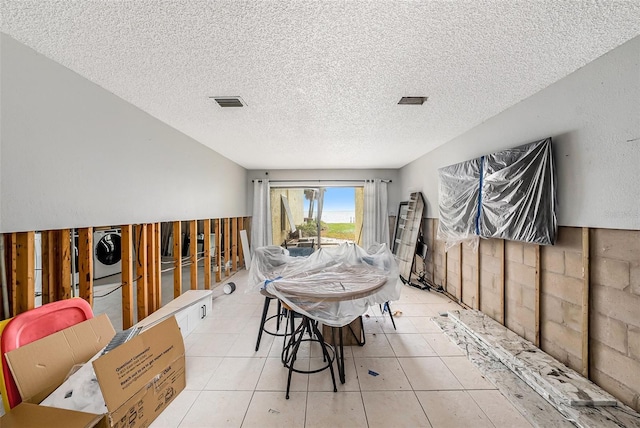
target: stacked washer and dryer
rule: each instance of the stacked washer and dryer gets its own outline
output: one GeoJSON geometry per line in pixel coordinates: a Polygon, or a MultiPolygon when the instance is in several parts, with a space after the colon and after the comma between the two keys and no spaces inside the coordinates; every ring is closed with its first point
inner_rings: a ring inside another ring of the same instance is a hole
{"type": "Polygon", "coordinates": [[[99,279],[120,273],[122,271],[121,258],[121,229],[117,228],[94,231],[93,238],[94,252],[93,250],[94,260],[94,279],[99,279]]]}
{"type": "MultiPolygon", "coordinates": [[[[97,230],[93,232],[93,279],[96,280],[120,273],[122,269],[121,260],[121,229],[117,228],[110,228],[112,229],[97,230]]],[[[42,246],[41,233],[36,232],[34,242],[35,276],[36,306],[41,306],[42,282],[42,246]]],[[[78,234],[75,232],[73,243],[76,269],[74,275],[75,284],[78,284],[78,234]]]]}

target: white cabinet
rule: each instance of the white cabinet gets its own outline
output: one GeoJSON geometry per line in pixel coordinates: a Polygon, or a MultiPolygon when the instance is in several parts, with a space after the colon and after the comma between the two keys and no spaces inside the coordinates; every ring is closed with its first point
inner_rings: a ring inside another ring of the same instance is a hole
{"type": "Polygon", "coordinates": [[[183,337],[184,338],[190,333],[189,326],[189,311],[187,307],[187,309],[176,312],[175,317],[183,337]]]}
{"type": "Polygon", "coordinates": [[[211,315],[212,307],[212,299],[210,295],[208,298],[203,298],[181,311],[185,313],[187,320],[185,331],[181,329],[184,338],[190,333],[206,318],[211,315]]]}
{"type": "Polygon", "coordinates": [[[156,323],[169,316],[175,316],[183,337],[187,336],[205,319],[211,315],[212,311],[212,290],[189,290],[160,309],[138,323],[139,326],[146,327],[156,323]]]}

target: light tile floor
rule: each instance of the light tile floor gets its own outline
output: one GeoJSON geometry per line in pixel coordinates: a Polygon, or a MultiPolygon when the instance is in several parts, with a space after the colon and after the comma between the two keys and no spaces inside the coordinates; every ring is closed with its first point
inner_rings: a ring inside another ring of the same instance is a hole
{"type": "MultiPolygon", "coordinates": [[[[382,316],[378,307],[370,309],[365,318],[366,345],[362,347],[346,347],[346,384],[338,384],[338,392],[334,394],[328,370],[309,375],[294,373],[289,401],[285,399],[287,371],[279,360],[283,339],[264,334],[258,353],[254,351],[264,298],[257,292],[246,293],[247,271],[240,271],[231,278],[238,288],[232,295],[224,295],[219,287],[214,291],[213,314],[186,338],[187,387],[153,424],[152,428],[171,427],[406,427],[532,427],[500,393],[467,359],[462,351],[445,336],[430,318],[449,309],[459,309],[459,306],[440,294],[405,286],[399,301],[390,303],[392,310],[398,313],[396,320],[397,330],[393,329],[388,315],[382,316]],[[369,370],[376,372],[378,376],[369,375],[369,370]]],[[[300,363],[313,368],[323,362],[317,347],[308,347],[299,352],[300,363]]],[[[271,305],[273,314],[276,306],[274,300],[271,305]]]]}

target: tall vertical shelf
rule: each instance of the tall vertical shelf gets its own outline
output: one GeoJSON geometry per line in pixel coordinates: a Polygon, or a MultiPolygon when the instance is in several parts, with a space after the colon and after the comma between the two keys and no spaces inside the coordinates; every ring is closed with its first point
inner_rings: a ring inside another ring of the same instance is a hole
{"type": "Polygon", "coordinates": [[[399,268],[399,272],[401,279],[404,283],[409,283],[414,263],[417,243],[421,225],[421,221],[425,205],[425,202],[421,192],[412,192],[409,201],[404,207],[401,202],[397,221],[396,236],[394,236],[394,252],[399,268]]]}
{"type": "Polygon", "coordinates": [[[400,246],[402,235],[403,230],[404,230],[407,217],[408,204],[409,203],[405,201],[400,203],[396,220],[393,244],[391,249],[393,254],[396,255],[400,246]]]}

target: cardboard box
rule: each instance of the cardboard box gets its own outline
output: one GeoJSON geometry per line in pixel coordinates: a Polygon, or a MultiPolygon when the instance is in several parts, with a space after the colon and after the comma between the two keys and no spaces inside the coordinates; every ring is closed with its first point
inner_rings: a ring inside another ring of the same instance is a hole
{"type": "Polygon", "coordinates": [[[1,427],[55,426],[74,427],[89,427],[136,428],[148,426],[185,387],[185,356],[183,339],[174,317],[169,318],[95,360],[93,365],[107,409],[106,413],[99,415],[37,405],[60,385],[73,365],[87,361],[103,348],[116,333],[106,315],[102,315],[7,353],[6,357],[24,402],[0,419],[1,427]]]}

